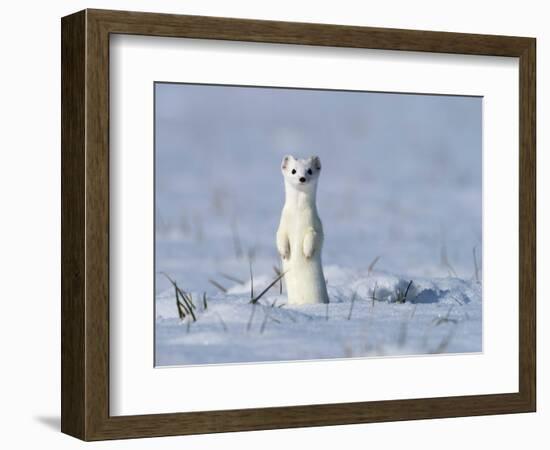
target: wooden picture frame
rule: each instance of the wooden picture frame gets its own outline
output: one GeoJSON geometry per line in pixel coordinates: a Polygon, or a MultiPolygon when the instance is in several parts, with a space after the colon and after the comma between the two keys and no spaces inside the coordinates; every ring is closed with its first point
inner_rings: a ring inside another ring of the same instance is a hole
{"type": "Polygon", "coordinates": [[[62,406],[61,427],[63,432],[85,440],[128,438],[284,428],[525,412],[536,411],[536,209],[535,188],[536,184],[535,65],[536,41],[532,38],[344,26],[99,10],[86,10],[62,18],[62,283],[62,406]],[[109,416],[109,35],[118,33],[152,36],[176,37],[409,51],[515,57],[519,58],[520,99],[519,104],[520,129],[519,152],[520,171],[519,212],[519,391],[514,393],[315,405],[127,416],[109,416]]]}

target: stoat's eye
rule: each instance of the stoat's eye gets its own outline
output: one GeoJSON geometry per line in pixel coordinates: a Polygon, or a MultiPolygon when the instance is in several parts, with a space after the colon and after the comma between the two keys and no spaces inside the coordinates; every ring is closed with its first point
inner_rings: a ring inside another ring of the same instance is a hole
{"type": "Polygon", "coordinates": [[[310,175],[312,175],[312,170],[310,169],[308,169],[307,173],[310,175]]]}
{"type": "Polygon", "coordinates": [[[292,174],[296,174],[296,170],[294,168],[291,172],[292,174]]]}

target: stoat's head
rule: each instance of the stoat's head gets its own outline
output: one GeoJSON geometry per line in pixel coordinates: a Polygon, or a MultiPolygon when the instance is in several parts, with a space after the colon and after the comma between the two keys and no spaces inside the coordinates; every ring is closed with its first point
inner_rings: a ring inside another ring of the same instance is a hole
{"type": "Polygon", "coordinates": [[[281,165],[281,169],[286,182],[301,190],[309,190],[316,187],[316,184],[320,174],[321,166],[321,162],[319,156],[314,156],[304,159],[297,159],[290,155],[288,155],[283,158],[281,165]]]}

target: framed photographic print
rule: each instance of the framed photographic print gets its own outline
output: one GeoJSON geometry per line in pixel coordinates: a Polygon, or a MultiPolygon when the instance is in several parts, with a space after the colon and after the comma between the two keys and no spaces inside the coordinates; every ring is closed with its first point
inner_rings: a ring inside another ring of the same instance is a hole
{"type": "Polygon", "coordinates": [[[528,38],[98,10],[87,10],[62,18],[62,432],[87,440],[190,434],[534,411],[536,403],[535,262],[535,38],[528,38]]]}

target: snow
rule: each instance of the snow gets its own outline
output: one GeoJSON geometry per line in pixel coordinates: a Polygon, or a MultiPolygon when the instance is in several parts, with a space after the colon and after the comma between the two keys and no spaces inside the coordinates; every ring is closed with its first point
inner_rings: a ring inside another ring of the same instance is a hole
{"type": "MultiPolygon", "coordinates": [[[[255,305],[250,303],[250,283],[231,286],[227,294],[220,293],[208,296],[206,310],[202,302],[202,293],[192,293],[197,319],[195,323],[190,316],[182,322],[177,315],[175,296],[170,288],[157,297],[157,350],[156,365],[202,364],[293,360],[439,353],[444,352],[455,353],[481,351],[481,288],[479,283],[452,278],[415,280],[404,303],[396,303],[395,290],[408,286],[409,281],[394,275],[378,272],[365,276],[329,265],[326,272],[339,274],[339,283],[328,285],[332,302],[328,305],[306,305],[289,307],[277,284],[255,305]]],[[[262,290],[268,282],[260,278],[256,282],[262,290]]]]}
{"type": "Polygon", "coordinates": [[[156,365],[181,365],[472,352],[482,352],[481,129],[481,98],[453,97],[157,84],[156,161],[155,312],[156,365]],[[320,155],[323,165],[318,194],[318,207],[325,231],[323,261],[331,304],[288,306],[276,283],[254,306],[250,303],[250,263],[256,296],[277,276],[274,268],[280,264],[275,247],[275,234],[284,197],[280,161],[286,152],[299,156],[320,155]],[[192,295],[197,319],[179,319],[174,288],[162,273],[168,274],[182,290],[192,295]],[[202,305],[203,292],[207,298],[207,310],[202,305]]]}

